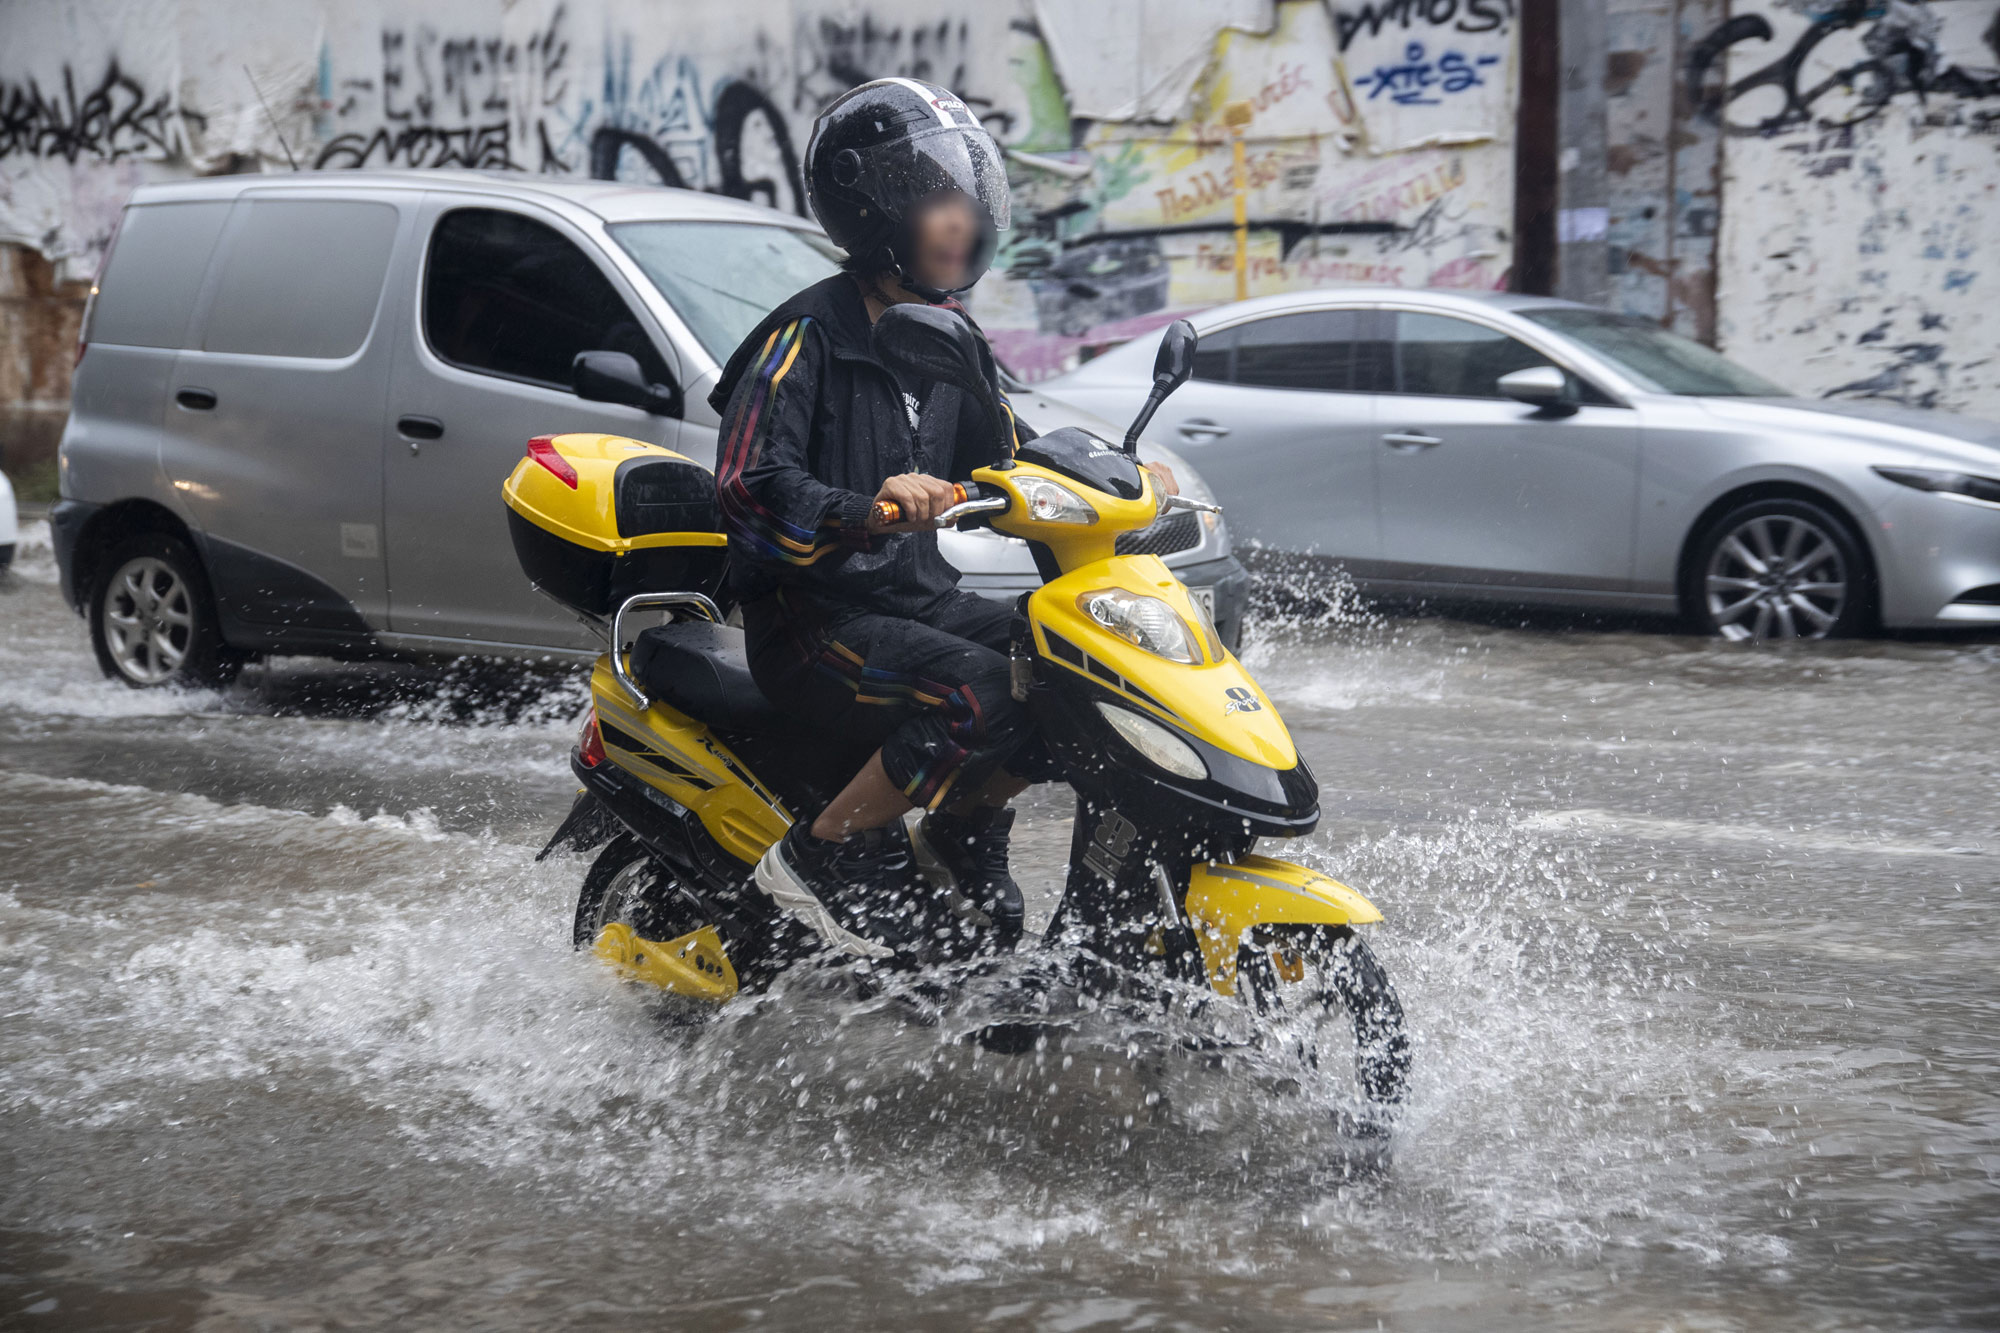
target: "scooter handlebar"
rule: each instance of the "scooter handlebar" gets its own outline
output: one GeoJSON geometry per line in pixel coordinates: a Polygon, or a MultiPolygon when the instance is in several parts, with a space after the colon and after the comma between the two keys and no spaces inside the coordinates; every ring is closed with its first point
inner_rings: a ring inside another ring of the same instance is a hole
{"type": "MultiPolygon", "coordinates": [[[[941,529],[953,526],[962,519],[980,513],[997,512],[1007,508],[1008,502],[1004,496],[983,497],[978,483],[957,483],[952,487],[956,502],[931,518],[931,526],[941,529]]],[[[877,500],[874,505],[874,512],[878,522],[885,527],[902,522],[902,507],[895,501],[877,500]]]]}

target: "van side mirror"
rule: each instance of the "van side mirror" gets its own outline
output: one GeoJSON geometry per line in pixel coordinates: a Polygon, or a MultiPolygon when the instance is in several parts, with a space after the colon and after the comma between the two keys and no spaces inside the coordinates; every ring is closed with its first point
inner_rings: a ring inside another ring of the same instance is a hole
{"type": "Polygon", "coordinates": [[[876,357],[898,375],[914,380],[938,382],[956,387],[982,405],[996,430],[996,461],[1005,465],[1011,458],[1013,438],[1009,417],[1000,407],[996,386],[997,373],[988,344],[961,315],[940,307],[910,303],[890,305],[872,327],[871,346],[876,357]]]}
{"type": "Polygon", "coordinates": [[[572,389],[578,397],[587,401],[612,402],[636,407],[655,415],[678,417],[683,413],[683,398],[678,384],[649,384],[637,359],[628,353],[604,350],[578,352],[572,364],[572,389]]]}
{"type": "Polygon", "coordinates": [[[1152,386],[1148,398],[1128,430],[1123,443],[1124,452],[1135,457],[1139,437],[1165,399],[1191,377],[1199,336],[1189,321],[1179,318],[1168,325],[1162,336],[1155,358],[1152,386]]]}
{"type": "Polygon", "coordinates": [[[1496,387],[1506,397],[1554,414],[1565,415],[1575,411],[1579,404],[1567,373],[1552,365],[1542,365],[1517,370],[1497,378],[1496,387]]]}

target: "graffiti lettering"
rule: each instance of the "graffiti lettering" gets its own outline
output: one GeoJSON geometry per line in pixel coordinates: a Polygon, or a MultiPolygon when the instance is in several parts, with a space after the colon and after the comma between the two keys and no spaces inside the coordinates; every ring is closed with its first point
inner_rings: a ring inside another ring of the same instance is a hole
{"type": "Polygon", "coordinates": [[[1355,81],[1362,87],[1375,84],[1368,96],[1370,101],[1387,91],[1392,101],[1407,105],[1438,105],[1442,100],[1432,92],[1451,95],[1484,85],[1478,69],[1499,63],[1498,55],[1482,55],[1470,58],[1458,51],[1446,51],[1434,62],[1426,57],[1424,43],[1412,41],[1406,47],[1403,63],[1398,65],[1378,65],[1372,73],[1355,81]]]}
{"type": "MultiPolygon", "coordinates": [[[[381,33],[378,77],[343,79],[343,88],[378,92],[381,124],[370,130],[337,134],[330,138],[313,161],[318,168],[356,168],[378,163],[405,167],[536,168],[547,172],[569,169],[552,144],[545,117],[567,98],[570,49],[563,31],[565,11],[558,5],[545,26],[522,42],[490,36],[444,35],[431,28],[385,28],[381,33]],[[516,157],[516,144],[539,145],[539,160],[531,164],[516,157]]],[[[359,109],[360,100],[351,97],[339,108],[343,117],[359,109]]]]}
{"type": "Polygon", "coordinates": [[[1339,213],[1338,220],[1347,222],[1362,221],[1393,222],[1420,208],[1427,208],[1448,192],[1462,187],[1466,181],[1465,165],[1461,158],[1453,156],[1422,172],[1353,199],[1339,213]]]}
{"type": "MultiPolygon", "coordinates": [[[[1165,221],[1171,224],[1225,205],[1233,198],[1233,179],[1229,168],[1203,169],[1154,192],[1165,221]]],[[[1291,154],[1274,151],[1246,154],[1244,174],[1247,188],[1254,191],[1277,181],[1290,165],[1291,154]]]]}
{"type": "Polygon", "coordinates": [[[426,126],[398,129],[380,128],[369,134],[351,133],[335,137],[324,146],[314,160],[315,169],[358,168],[372,164],[417,168],[509,169],[515,167],[510,150],[509,124],[503,122],[459,129],[445,129],[426,126]]]}
{"type": "Polygon", "coordinates": [[[1833,129],[1874,118],[1899,94],[1914,93],[1921,99],[1935,93],[1972,100],[2000,96],[2000,70],[1969,69],[1944,60],[1937,46],[1939,20],[1923,0],[1890,0],[1885,9],[1875,0],[1846,0],[1816,17],[1784,53],[1762,67],[1724,86],[1709,84],[1729,47],[1749,41],[1768,42],[1776,35],[1769,21],[1759,14],[1738,15],[1722,23],[1691,49],[1686,70],[1688,95],[1700,114],[1736,135],[1770,135],[1813,123],[1813,105],[1836,88],[1849,90],[1857,100],[1844,114],[1817,120],[1822,128],[1833,129]],[[1872,18],[1876,20],[1861,39],[1866,56],[1805,85],[1804,71],[1816,48],[1838,32],[1860,26],[1872,18]],[[1726,106],[1761,88],[1777,88],[1783,97],[1783,107],[1753,124],[1736,124],[1723,119],[1726,106]]]}
{"type": "MultiPolygon", "coordinates": [[[[1254,112],[1262,114],[1310,85],[1305,69],[1298,64],[1286,63],[1281,65],[1277,77],[1264,83],[1255,97],[1248,99],[1254,112]]],[[[1228,129],[1217,121],[1198,121],[1191,127],[1190,136],[1199,146],[1210,147],[1226,144],[1229,138],[1228,129]]]]}
{"type": "Polygon", "coordinates": [[[800,90],[816,104],[825,100],[824,95],[816,97],[803,86],[816,74],[828,75],[841,91],[872,79],[891,75],[921,79],[962,92],[966,80],[967,26],[963,20],[942,19],[929,25],[885,25],[866,15],[856,23],[821,17],[809,38],[802,34],[802,45],[818,56],[810,68],[802,73],[800,90]]]}
{"type": "Polygon", "coordinates": [[[32,77],[24,84],[0,85],[0,157],[16,154],[38,157],[60,157],[71,163],[86,155],[112,161],[129,156],[167,156],[185,150],[185,130],[205,127],[206,117],[179,106],[171,93],[150,94],[139,81],[123,72],[114,57],[96,84],[80,94],[73,71],[65,64],[59,92],[45,93],[32,77]]]}
{"type": "MultiPolygon", "coordinates": [[[[1282,260],[1269,255],[1252,254],[1246,257],[1247,280],[1255,287],[1262,285],[1309,287],[1356,283],[1401,285],[1405,271],[1401,265],[1304,255],[1282,260]]],[[[1219,276],[1234,273],[1234,247],[1231,240],[1198,243],[1193,256],[1195,266],[1203,272],[1219,276]]]]}
{"type": "Polygon", "coordinates": [[[1344,53],[1364,30],[1370,37],[1379,35],[1385,27],[1400,27],[1407,30],[1418,25],[1448,27],[1465,34],[1500,31],[1515,15],[1514,0],[1365,0],[1357,9],[1337,8],[1333,12],[1338,49],[1344,53]]]}

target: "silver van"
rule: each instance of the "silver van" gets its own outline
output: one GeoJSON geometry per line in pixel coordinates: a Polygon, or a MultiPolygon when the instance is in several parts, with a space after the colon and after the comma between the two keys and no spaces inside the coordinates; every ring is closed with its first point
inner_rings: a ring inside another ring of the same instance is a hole
{"type": "MultiPolygon", "coordinates": [[[[594,650],[588,632],[519,576],[498,491],[532,436],[594,429],[660,443],[712,466],[718,421],[705,399],[734,345],[782,298],[833,271],[836,254],[805,220],[708,194],[603,181],[561,182],[513,174],[427,171],[247,175],[141,187],[125,210],[88,310],[59,461],[62,498],[49,515],[66,598],[86,617],[103,670],[133,685],[226,680],[246,659],[263,654],[580,656],[594,650]]],[[[1134,538],[1212,602],[1219,628],[1234,641],[1248,584],[1220,521],[1179,513],[1134,538]]],[[[1037,585],[1030,552],[1012,538],[943,533],[968,589],[999,596],[1037,585]]],[[[1104,423],[1022,388],[1015,407],[1036,428],[1104,423]]],[[[1198,497],[1206,490],[1182,459],[1150,446],[1198,497]]]]}

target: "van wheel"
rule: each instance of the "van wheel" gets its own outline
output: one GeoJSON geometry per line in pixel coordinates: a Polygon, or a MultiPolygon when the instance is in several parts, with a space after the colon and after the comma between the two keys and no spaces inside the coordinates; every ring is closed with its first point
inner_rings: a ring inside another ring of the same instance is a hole
{"type": "Polygon", "coordinates": [[[246,658],[222,640],[206,575],[189,546],[166,534],[148,532],[119,543],[99,563],[100,576],[92,588],[89,616],[93,647],[103,673],[137,689],[172,684],[220,686],[234,679],[246,658]]]}

